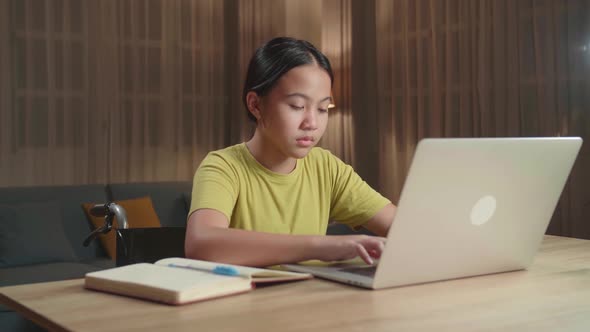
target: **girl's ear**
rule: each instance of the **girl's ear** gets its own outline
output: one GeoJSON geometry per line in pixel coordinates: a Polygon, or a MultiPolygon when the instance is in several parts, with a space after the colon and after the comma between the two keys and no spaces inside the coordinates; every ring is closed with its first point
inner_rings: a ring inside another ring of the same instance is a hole
{"type": "Polygon", "coordinates": [[[246,98],[246,102],[248,109],[249,112],[258,120],[260,120],[261,116],[261,108],[260,110],[261,99],[256,92],[252,91],[251,91],[247,93],[246,98]]]}

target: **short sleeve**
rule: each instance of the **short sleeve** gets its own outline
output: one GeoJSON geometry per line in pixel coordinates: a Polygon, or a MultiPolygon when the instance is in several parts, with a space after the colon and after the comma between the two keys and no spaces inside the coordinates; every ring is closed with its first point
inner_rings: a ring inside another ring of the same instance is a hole
{"type": "Polygon", "coordinates": [[[385,206],[391,202],[386,198],[372,188],[355,172],[351,166],[346,164],[336,157],[332,156],[330,163],[333,184],[331,206],[330,219],[347,225],[352,228],[360,227],[364,224],[385,206]]]}
{"type": "Polygon", "coordinates": [[[213,209],[223,213],[230,221],[239,190],[239,183],[237,179],[237,175],[229,161],[219,154],[212,152],[207,155],[195,173],[193,181],[192,197],[189,215],[199,209],[213,209]]]}

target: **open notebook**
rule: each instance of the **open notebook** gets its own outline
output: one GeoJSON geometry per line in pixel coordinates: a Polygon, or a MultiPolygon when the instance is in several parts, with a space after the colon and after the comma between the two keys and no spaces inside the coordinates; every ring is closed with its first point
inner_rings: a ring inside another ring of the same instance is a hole
{"type": "Polygon", "coordinates": [[[253,289],[256,284],[290,281],[308,279],[313,277],[309,274],[247,267],[181,258],[165,258],[153,264],[147,263],[139,263],[86,274],[85,279],[85,288],[160,302],[177,305],[247,292],[253,289]]]}

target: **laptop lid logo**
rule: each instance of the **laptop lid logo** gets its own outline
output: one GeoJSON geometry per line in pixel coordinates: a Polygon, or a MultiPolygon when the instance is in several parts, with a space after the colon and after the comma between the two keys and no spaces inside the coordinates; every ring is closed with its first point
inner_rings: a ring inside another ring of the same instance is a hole
{"type": "Polygon", "coordinates": [[[486,223],[492,218],[496,209],[496,200],[492,195],[488,195],[479,199],[471,209],[470,218],[472,224],[478,226],[484,225],[486,223]]]}

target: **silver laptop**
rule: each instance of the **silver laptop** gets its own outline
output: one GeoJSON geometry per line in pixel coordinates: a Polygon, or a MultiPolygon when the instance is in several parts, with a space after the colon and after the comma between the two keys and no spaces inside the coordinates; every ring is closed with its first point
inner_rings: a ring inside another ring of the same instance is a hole
{"type": "Polygon", "coordinates": [[[579,137],[565,138],[492,138],[424,139],[419,142],[401,194],[395,219],[388,233],[386,246],[378,263],[373,266],[342,263],[327,266],[285,265],[288,270],[311,273],[316,276],[367,288],[376,289],[525,269],[530,265],[541,242],[582,143],[579,137]]]}

